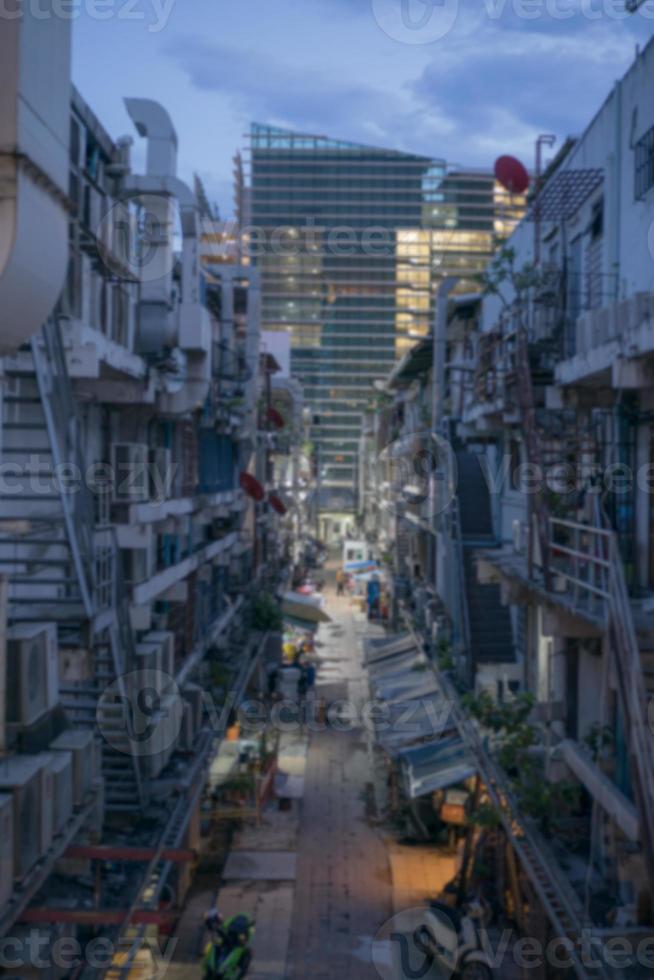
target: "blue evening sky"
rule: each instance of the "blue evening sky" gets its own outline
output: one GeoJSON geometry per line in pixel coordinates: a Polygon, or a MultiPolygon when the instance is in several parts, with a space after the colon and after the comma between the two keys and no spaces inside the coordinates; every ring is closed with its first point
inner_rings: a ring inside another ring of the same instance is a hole
{"type": "Polygon", "coordinates": [[[197,170],[226,218],[232,214],[232,158],[253,120],[346,139],[424,153],[466,165],[491,166],[498,153],[513,153],[532,165],[534,140],[539,132],[579,133],[634,57],[636,44],[644,45],[654,31],[654,0],[648,0],[639,13],[626,18],[623,0],[78,0],[79,14],[74,23],[73,80],[113,137],[133,131],[121,101],[124,95],[159,99],[171,114],[180,138],[180,175],[188,179],[197,170]]]}

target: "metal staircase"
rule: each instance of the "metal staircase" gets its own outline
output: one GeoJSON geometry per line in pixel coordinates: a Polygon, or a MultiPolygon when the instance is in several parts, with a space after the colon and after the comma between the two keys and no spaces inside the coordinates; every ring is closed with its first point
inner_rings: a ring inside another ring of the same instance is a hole
{"type": "MultiPolygon", "coordinates": [[[[599,568],[602,581],[585,585],[591,598],[604,599],[606,619],[612,640],[611,647],[620,703],[632,761],[632,773],[639,816],[643,849],[650,882],[654,885],[654,738],[647,724],[647,687],[642,657],[636,633],[617,536],[613,531],[566,522],[571,526],[594,537],[589,554],[576,554],[577,569],[583,559],[593,568],[599,568]]],[[[528,459],[544,473],[541,435],[537,422],[529,354],[527,329],[520,323],[516,336],[516,369],[528,459]]],[[[554,554],[562,548],[551,534],[553,524],[566,524],[550,520],[543,493],[539,492],[533,495],[535,519],[537,523],[545,588],[551,588],[551,567],[554,554]]],[[[577,571],[573,581],[576,596],[584,586],[577,571]]]]}
{"type": "MultiPolygon", "coordinates": [[[[529,357],[529,341],[528,332],[524,324],[519,323],[516,332],[515,363],[517,378],[518,401],[520,407],[526,448],[529,462],[537,467],[540,474],[545,474],[543,453],[538,431],[532,374],[529,357]]],[[[543,574],[546,588],[549,584],[548,517],[543,490],[543,479],[538,480],[538,489],[530,495],[533,516],[537,526],[543,574]]],[[[533,548],[530,547],[529,561],[530,571],[533,566],[533,548]]]]}
{"type": "Polygon", "coordinates": [[[479,664],[515,663],[515,648],[509,610],[502,602],[499,586],[494,584],[480,584],[477,579],[475,552],[481,547],[488,550],[497,547],[493,526],[489,491],[479,458],[476,454],[460,450],[456,454],[458,477],[457,495],[452,510],[452,527],[461,601],[461,620],[464,625],[461,631],[466,637],[469,664],[468,683],[473,683],[475,666],[479,664]]]}
{"type": "MultiPolygon", "coordinates": [[[[3,518],[0,524],[0,566],[10,577],[8,623],[54,621],[58,625],[60,648],[91,651],[92,663],[89,680],[64,680],[61,687],[62,703],[73,726],[102,727],[106,720],[96,716],[100,696],[109,683],[117,689],[125,712],[124,673],[134,661],[129,609],[121,574],[120,554],[112,527],[97,528],[94,498],[85,477],[88,464],[84,455],[82,426],[66,365],[65,350],[58,321],[51,319],[27,348],[5,361],[2,424],[3,456],[10,464],[15,481],[2,489],[3,518]]],[[[144,802],[139,760],[132,754],[120,754],[103,742],[103,768],[107,809],[139,810],[144,802]]],[[[110,724],[125,725],[115,710],[110,724]]]]}
{"type": "Polygon", "coordinates": [[[615,674],[632,763],[632,775],[640,824],[640,831],[650,884],[654,888],[654,736],[648,722],[648,693],[642,653],[637,638],[617,536],[612,531],[609,538],[608,597],[609,626],[612,643],[615,674]]]}
{"type": "MultiPolygon", "coordinates": [[[[459,695],[447,673],[438,672],[439,682],[457,728],[464,742],[474,757],[481,777],[506,834],[556,936],[570,941],[567,952],[575,975],[581,980],[615,980],[615,973],[597,958],[597,951],[602,948],[602,937],[594,932],[585,915],[581,902],[553,856],[547,844],[528,819],[523,815],[506,776],[491,756],[476,726],[461,705],[459,695]],[[587,955],[588,939],[593,939],[591,955],[587,955]]],[[[422,646],[422,640],[416,633],[409,617],[404,620],[408,629],[414,635],[417,645],[422,646]]]]}

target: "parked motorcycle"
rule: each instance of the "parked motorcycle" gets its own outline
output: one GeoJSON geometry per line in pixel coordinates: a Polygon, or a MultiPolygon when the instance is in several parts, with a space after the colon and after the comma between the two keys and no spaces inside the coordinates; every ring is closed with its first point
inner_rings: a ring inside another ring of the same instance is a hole
{"type": "Polygon", "coordinates": [[[211,919],[207,918],[207,924],[211,932],[211,938],[205,947],[203,963],[203,980],[240,980],[247,975],[253,957],[251,943],[254,933],[254,921],[245,915],[238,915],[226,920],[217,915],[212,915],[211,919]]]}
{"type": "Polygon", "coordinates": [[[493,970],[491,961],[484,949],[474,919],[466,907],[463,913],[440,902],[432,901],[425,911],[424,922],[419,931],[420,948],[444,971],[445,975],[456,977],[460,980],[493,980],[493,970]]]}

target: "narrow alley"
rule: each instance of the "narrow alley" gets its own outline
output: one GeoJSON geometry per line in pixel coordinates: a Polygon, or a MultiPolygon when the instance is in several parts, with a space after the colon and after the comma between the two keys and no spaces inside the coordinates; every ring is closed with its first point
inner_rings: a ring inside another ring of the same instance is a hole
{"type": "MultiPolygon", "coordinates": [[[[284,811],[276,802],[268,807],[259,826],[244,824],[236,833],[218,887],[216,902],[223,915],[248,914],[256,920],[251,977],[255,980],[351,980],[396,976],[390,966],[380,971],[373,963],[373,941],[395,913],[421,904],[428,895],[435,895],[455,873],[455,858],[428,846],[418,849],[396,843],[378,818],[375,810],[374,763],[362,709],[368,699],[368,677],[363,661],[363,637],[380,629],[369,624],[348,598],[337,597],[331,582],[326,589],[327,608],[333,622],[321,626],[317,642],[318,659],[317,696],[328,705],[328,721],[311,723],[308,729],[281,732],[278,759],[279,772],[292,783],[292,806],[284,811]]],[[[199,975],[198,956],[189,956],[183,942],[171,970],[171,976],[199,975]]],[[[200,914],[212,901],[213,891],[204,895],[190,924],[194,947],[199,950],[200,914]]],[[[392,953],[381,951],[382,964],[392,953]]],[[[379,963],[379,943],[375,960],[379,963]]]]}
{"type": "Polygon", "coordinates": [[[349,601],[329,593],[329,608],[334,623],[321,628],[319,693],[331,705],[332,725],[328,731],[314,734],[309,745],[305,793],[302,807],[295,901],[287,973],[289,980],[342,977],[351,980],[376,976],[370,957],[372,939],[392,913],[392,887],[387,849],[381,834],[368,822],[371,792],[370,769],[365,733],[344,716],[342,726],[338,723],[337,704],[342,699],[356,711],[367,698],[366,677],[362,663],[361,640],[366,624],[351,610],[349,601]]]}

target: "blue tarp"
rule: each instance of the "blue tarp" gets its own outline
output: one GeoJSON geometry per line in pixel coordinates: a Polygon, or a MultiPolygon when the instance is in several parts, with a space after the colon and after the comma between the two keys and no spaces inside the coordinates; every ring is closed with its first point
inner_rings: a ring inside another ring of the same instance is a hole
{"type": "Polygon", "coordinates": [[[473,757],[460,737],[436,739],[416,747],[404,749],[399,752],[399,762],[407,795],[412,799],[452,786],[473,776],[477,770],[473,757]]]}

